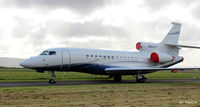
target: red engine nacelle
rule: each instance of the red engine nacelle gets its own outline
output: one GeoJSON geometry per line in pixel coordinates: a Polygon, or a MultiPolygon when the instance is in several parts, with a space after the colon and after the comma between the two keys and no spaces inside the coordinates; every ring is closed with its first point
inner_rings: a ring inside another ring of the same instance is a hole
{"type": "Polygon", "coordinates": [[[153,52],[150,57],[151,61],[155,63],[159,63],[159,55],[155,52],[153,52]]]}
{"type": "Polygon", "coordinates": [[[152,54],[151,52],[150,59],[151,61],[155,63],[162,63],[169,62],[174,60],[174,57],[166,54],[159,53],[159,54],[155,52],[153,52],[152,54]]]}
{"type": "Polygon", "coordinates": [[[136,47],[137,50],[139,50],[143,47],[142,46],[141,42],[137,42],[136,47]]]}

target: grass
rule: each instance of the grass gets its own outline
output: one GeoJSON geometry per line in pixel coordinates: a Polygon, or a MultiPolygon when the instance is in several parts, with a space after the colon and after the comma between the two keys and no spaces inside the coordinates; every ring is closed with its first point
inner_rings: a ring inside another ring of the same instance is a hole
{"type": "MultiPolygon", "coordinates": [[[[3,81],[46,81],[48,80],[50,76],[49,76],[48,72],[42,73],[35,72],[34,70],[21,68],[0,68],[0,82],[3,81]]],[[[56,72],[56,81],[69,80],[103,80],[109,76],[99,75],[93,75],[84,73],[72,72],[64,72],[66,73],[60,72],[56,72]]],[[[180,78],[178,79],[188,78],[186,79],[193,78],[200,78],[200,73],[180,73],[162,72],[154,72],[156,73],[146,74],[145,76],[150,79],[175,79],[180,78]]],[[[123,76],[123,79],[127,79],[131,80],[136,78],[133,76],[123,76]]]]}
{"type": "MultiPolygon", "coordinates": [[[[50,77],[49,73],[47,73],[49,72],[39,73],[34,70],[29,69],[25,69],[21,68],[22,69],[0,69],[0,81],[30,81],[47,81],[50,77]]],[[[96,76],[89,74],[84,73],[70,72],[55,72],[57,77],[56,76],[56,80],[60,81],[63,80],[86,80],[95,79],[93,80],[105,79],[107,76],[98,75],[96,76]]]]}
{"type": "Polygon", "coordinates": [[[42,106],[55,107],[53,106],[62,107],[140,107],[138,106],[145,107],[147,106],[152,107],[162,107],[175,106],[177,107],[200,106],[200,82],[188,83],[178,83],[152,83],[144,84],[146,83],[124,84],[98,85],[88,85],[66,86],[58,86],[36,87],[20,87],[4,88],[0,88],[0,106],[13,107],[13,106],[26,107],[28,106],[33,107],[38,106],[42,106]]]}
{"type": "MultiPolygon", "coordinates": [[[[122,84],[112,84],[90,85],[79,85],[57,86],[29,87],[16,87],[0,88],[0,107],[35,107],[39,106],[52,107],[56,106],[59,107],[140,107],[138,106],[145,107],[147,106],[152,107],[166,107],[170,106],[174,107],[186,107],[190,106],[199,107],[200,105],[200,82],[177,82],[171,83],[144,83],[122,84]]],[[[47,72],[43,73],[38,73],[33,70],[28,69],[16,68],[0,68],[0,81],[46,81],[49,79],[49,75],[47,72]]],[[[153,79],[160,79],[195,78],[200,78],[200,73],[181,73],[159,72],[144,75],[148,78],[153,79]]],[[[56,72],[57,77],[56,80],[95,80],[104,79],[108,76],[102,76],[98,75],[96,76],[89,74],[72,72],[68,72],[64,75],[60,72],[56,72]]],[[[123,79],[136,79],[132,76],[123,76],[123,79]]]]}
{"type": "Polygon", "coordinates": [[[200,71],[188,71],[188,73],[181,73],[182,72],[175,73],[159,71],[160,72],[156,72],[152,73],[146,75],[147,78],[152,79],[196,79],[194,78],[199,79],[200,79],[200,71]],[[190,72],[196,72],[194,73],[189,73],[190,72]]]}

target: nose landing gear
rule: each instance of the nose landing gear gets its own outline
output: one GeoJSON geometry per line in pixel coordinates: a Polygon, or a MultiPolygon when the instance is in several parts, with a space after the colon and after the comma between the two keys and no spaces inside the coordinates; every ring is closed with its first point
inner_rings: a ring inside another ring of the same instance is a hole
{"type": "Polygon", "coordinates": [[[50,84],[55,84],[56,82],[54,79],[56,76],[54,72],[55,71],[49,71],[49,73],[51,77],[48,82],[50,84]]]}
{"type": "Polygon", "coordinates": [[[54,79],[49,79],[48,83],[53,84],[55,84],[56,83],[54,79]]]}

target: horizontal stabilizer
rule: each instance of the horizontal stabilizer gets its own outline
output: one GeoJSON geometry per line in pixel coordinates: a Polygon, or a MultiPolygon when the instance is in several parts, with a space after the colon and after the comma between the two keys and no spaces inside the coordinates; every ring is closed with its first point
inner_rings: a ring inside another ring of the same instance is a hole
{"type": "Polygon", "coordinates": [[[196,46],[192,46],[184,45],[170,44],[165,44],[165,45],[174,47],[181,48],[193,48],[200,49],[200,47],[196,46]]]}

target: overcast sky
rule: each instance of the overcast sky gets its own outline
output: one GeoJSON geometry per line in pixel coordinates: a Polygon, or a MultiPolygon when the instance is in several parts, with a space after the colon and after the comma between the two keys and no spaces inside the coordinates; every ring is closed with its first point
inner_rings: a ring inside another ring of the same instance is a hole
{"type": "MultiPolygon", "coordinates": [[[[0,0],[0,57],[8,57],[27,58],[38,54],[45,49],[56,47],[75,47],[86,48],[109,49],[125,50],[131,48],[131,51],[135,51],[135,45],[138,41],[151,42],[160,42],[172,26],[170,23],[173,21],[182,22],[182,29],[179,44],[195,45],[200,46],[200,0],[0,0]]],[[[188,66],[200,66],[200,50],[182,49],[180,54],[185,57],[185,61],[179,65],[188,66]]]]}

